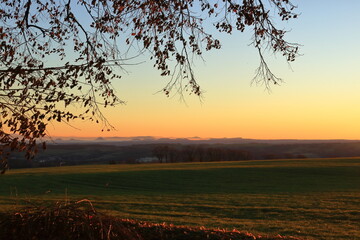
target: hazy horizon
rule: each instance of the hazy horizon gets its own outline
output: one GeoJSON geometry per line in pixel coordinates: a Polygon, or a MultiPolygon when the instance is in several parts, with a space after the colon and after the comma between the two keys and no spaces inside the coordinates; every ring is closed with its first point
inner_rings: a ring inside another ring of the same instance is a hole
{"type": "Polygon", "coordinates": [[[62,139],[87,139],[91,140],[108,139],[112,139],[133,140],[153,140],[166,139],[170,139],[174,140],[178,139],[195,140],[193,141],[200,140],[225,139],[232,139],[253,140],[284,140],[315,141],[325,141],[329,140],[330,141],[334,140],[355,141],[360,141],[360,139],[349,139],[337,138],[329,139],[323,138],[325,139],[319,138],[309,139],[287,138],[259,138],[235,137],[201,137],[197,136],[189,137],[178,137],[156,136],[104,136],[90,136],[86,137],[72,136],[49,136],[49,138],[53,140],[62,139]]]}

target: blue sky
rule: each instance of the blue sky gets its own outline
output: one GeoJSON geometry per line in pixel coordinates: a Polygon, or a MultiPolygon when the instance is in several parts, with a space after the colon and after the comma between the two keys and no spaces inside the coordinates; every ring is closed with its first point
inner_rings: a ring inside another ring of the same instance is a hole
{"type": "Polygon", "coordinates": [[[279,86],[273,86],[270,93],[262,86],[251,85],[251,80],[259,63],[259,59],[256,51],[250,44],[251,40],[250,32],[221,35],[223,49],[203,54],[205,61],[197,58],[194,63],[195,74],[205,93],[201,102],[196,96],[186,96],[186,103],[179,101],[179,96],[167,98],[162,94],[154,94],[164,87],[168,79],[159,76],[159,72],[153,68],[147,56],[141,57],[138,61],[147,60],[143,64],[127,67],[128,73],[123,74],[123,79],[114,83],[120,97],[127,102],[127,105],[104,111],[117,130],[109,133],[101,133],[100,129],[89,123],[74,123],[82,130],[75,130],[63,125],[55,125],[49,128],[51,135],[82,136],[124,136],[147,135],[169,137],[241,137],[274,139],[278,138],[321,139],[331,138],[360,139],[360,47],[358,43],[360,39],[360,13],[360,0],[338,1],[322,1],[293,1],[298,7],[297,11],[301,14],[299,18],[286,23],[280,23],[287,29],[291,29],[287,36],[288,40],[301,44],[301,56],[290,66],[282,57],[267,53],[266,58],[269,65],[275,74],[284,79],[284,83],[279,86]]]}

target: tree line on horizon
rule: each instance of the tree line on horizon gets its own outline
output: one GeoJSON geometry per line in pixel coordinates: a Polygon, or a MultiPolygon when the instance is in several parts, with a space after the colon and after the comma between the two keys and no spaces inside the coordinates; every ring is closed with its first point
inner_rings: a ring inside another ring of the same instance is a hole
{"type": "Polygon", "coordinates": [[[158,159],[160,163],[190,162],[202,162],[225,161],[230,161],[249,160],[253,159],[252,154],[248,151],[243,150],[239,149],[232,149],[221,147],[212,146],[190,145],[183,145],[179,146],[175,145],[159,145],[153,149],[153,155],[158,159]]]}
{"type": "Polygon", "coordinates": [[[356,142],[351,142],[347,143],[321,143],[299,144],[260,144],[256,143],[250,144],[158,144],[139,144],[122,146],[102,144],[73,144],[49,145],[47,151],[42,151],[31,161],[26,160],[22,153],[18,153],[13,155],[10,160],[10,168],[23,168],[44,167],[65,166],[95,164],[126,164],[149,163],[167,163],[190,162],[240,161],[253,160],[290,159],[319,158],[328,158],[353,157],[360,156],[360,143],[356,142]]]}

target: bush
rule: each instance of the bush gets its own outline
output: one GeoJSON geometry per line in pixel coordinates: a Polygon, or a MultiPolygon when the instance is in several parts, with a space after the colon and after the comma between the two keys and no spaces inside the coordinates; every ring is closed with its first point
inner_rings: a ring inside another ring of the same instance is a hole
{"type": "Polygon", "coordinates": [[[201,240],[205,239],[214,240],[252,240],[256,239],[269,240],[284,240],[297,239],[299,238],[277,236],[273,237],[256,236],[249,233],[240,232],[236,230],[228,231],[221,229],[208,229],[201,227],[175,226],[171,224],[156,224],[126,219],[120,219],[97,212],[93,207],[89,200],[82,200],[77,202],[69,204],[65,203],[58,203],[45,206],[37,206],[27,207],[18,211],[10,213],[1,213],[0,218],[0,239],[17,240],[27,240],[31,239],[42,240],[65,240],[69,239],[106,240],[188,240],[201,240]]]}

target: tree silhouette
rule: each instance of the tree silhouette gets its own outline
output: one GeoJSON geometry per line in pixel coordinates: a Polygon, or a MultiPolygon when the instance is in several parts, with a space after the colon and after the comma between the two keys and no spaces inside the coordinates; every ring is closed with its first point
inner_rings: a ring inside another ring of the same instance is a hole
{"type": "Polygon", "coordinates": [[[211,22],[218,31],[230,34],[234,31],[243,31],[248,28],[253,31],[252,45],[259,51],[260,65],[253,81],[263,81],[267,86],[271,83],[275,84],[281,80],[273,74],[264,60],[263,53],[265,49],[280,53],[290,62],[294,60],[298,53],[298,45],[284,40],[285,31],[276,27],[274,23],[277,19],[284,21],[298,17],[294,12],[295,6],[288,0],[220,0],[216,1],[198,0],[12,0],[0,0],[0,108],[0,150],[3,168],[6,168],[6,156],[9,151],[26,151],[26,158],[32,158],[37,150],[37,144],[46,134],[46,126],[51,121],[60,121],[69,122],[77,118],[100,122],[104,131],[113,128],[101,111],[101,107],[113,106],[124,103],[115,93],[111,84],[112,80],[121,77],[116,71],[125,68],[138,54],[147,53],[154,62],[154,67],[160,71],[160,75],[169,77],[169,81],[163,90],[168,97],[171,92],[182,93],[185,89],[196,95],[201,95],[202,91],[196,80],[192,66],[192,56],[197,55],[201,56],[202,52],[221,48],[221,42],[210,34],[211,22]]]}

